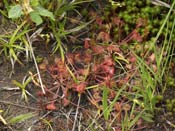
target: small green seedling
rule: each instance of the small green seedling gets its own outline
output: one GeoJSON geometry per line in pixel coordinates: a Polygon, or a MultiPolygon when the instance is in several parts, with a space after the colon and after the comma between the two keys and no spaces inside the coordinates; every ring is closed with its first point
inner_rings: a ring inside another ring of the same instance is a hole
{"type": "Polygon", "coordinates": [[[22,83],[19,82],[15,80],[12,81],[13,83],[14,84],[20,88],[22,92],[22,99],[23,99],[27,102],[28,101],[27,96],[28,93],[26,89],[26,86],[31,82],[32,78],[30,77],[29,76],[26,80],[24,79],[22,83]]]}

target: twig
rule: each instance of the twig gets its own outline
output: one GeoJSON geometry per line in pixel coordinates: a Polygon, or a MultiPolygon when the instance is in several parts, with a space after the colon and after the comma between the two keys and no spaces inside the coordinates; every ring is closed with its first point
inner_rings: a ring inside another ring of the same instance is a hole
{"type": "Polygon", "coordinates": [[[81,94],[78,94],[79,97],[77,106],[76,111],[76,112],[73,125],[72,131],[75,131],[76,121],[77,123],[77,117],[78,115],[80,102],[81,98],[81,94]]]}
{"type": "Polygon", "coordinates": [[[78,125],[78,131],[81,131],[81,125],[80,127],[81,123],[80,124],[82,117],[82,112],[80,115],[79,125],[78,123],[79,127],[78,125]]]}
{"type": "Polygon", "coordinates": [[[27,40],[28,40],[31,52],[35,65],[37,72],[39,80],[43,94],[45,94],[45,92],[43,84],[40,73],[37,62],[36,61],[35,57],[32,46],[32,43],[30,39],[28,34],[26,32],[27,40]]]}
{"type": "Polygon", "coordinates": [[[165,8],[170,8],[172,7],[168,4],[162,1],[158,0],[151,0],[151,3],[155,5],[167,7],[165,8]]]}

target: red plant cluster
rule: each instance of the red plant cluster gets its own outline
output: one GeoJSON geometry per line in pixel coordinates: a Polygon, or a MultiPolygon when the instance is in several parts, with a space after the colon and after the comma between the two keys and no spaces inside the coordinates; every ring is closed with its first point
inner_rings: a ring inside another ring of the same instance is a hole
{"type": "Polygon", "coordinates": [[[92,69],[93,75],[92,75],[95,81],[96,79],[97,83],[105,85],[105,86],[110,88],[114,86],[115,85],[115,81],[113,80],[112,80],[114,76],[115,72],[114,62],[112,58],[110,57],[106,57],[102,62],[102,63],[94,65],[93,65],[92,69]]]}
{"type": "MultiPolygon", "coordinates": [[[[49,104],[46,105],[46,109],[51,110],[55,110],[56,108],[55,103],[57,98],[60,97],[62,101],[61,101],[64,106],[71,104],[72,93],[75,92],[80,94],[85,93],[88,86],[98,85],[101,86],[105,86],[111,89],[116,86],[116,84],[120,85],[124,82],[126,82],[129,78],[121,80],[117,83],[115,76],[116,72],[116,64],[114,60],[114,56],[121,54],[122,56],[122,52],[119,48],[120,44],[117,45],[112,39],[109,25],[109,30],[104,28],[100,29],[99,33],[95,39],[86,38],[84,41],[84,48],[76,51],[76,52],[67,53],[65,56],[65,61],[62,61],[61,58],[55,58],[53,65],[47,64],[41,68],[48,72],[54,82],[51,86],[46,87],[46,92],[45,96],[49,97],[49,104]],[[96,44],[100,41],[106,44],[96,44]]],[[[122,41],[126,43],[132,40],[142,41],[142,36],[138,33],[137,29],[136,29],[122,41]]],[[[117,17],[111,20],[113,23],[118,26],[123,24],[121,20],[117,17]]],[[[136,60],[132,54],[128,56],[128,61],[133,64],[136,60]]],[[[95,22],[99,25],[103,26],[103,21],[98,16],[95,22]]],[[[139,19],[136,28],[138,28],[143,25],[142,19],[139,19]]],[[[115,93],[111,91],[111,98],[115,98],[115,93]]],[[[125,67],[129,69],[129,65],[125,67]]],[[[39,93],[40,96],[44,94],[39,93]]]]}
{"type": "MultiPolygon", "coordinates": [[[[84,47],[86,47],[84,49],[77,51],[73,53],[69,53],[66,55],[66,59],[64,62],[59,58],[55,58],[54,63],[55,64],[43,66],[45,69],[49,74],[53,80],[55,84],[50,84],[54,87],[47,87],[46,90],[46,95],[44,96],[49,96],[49,100],[50,100],[49,104],[46,105],[46,109],[51,110],[55,110],[56,108],[55,104],[57,96],[61,96],[63,105],[65,106],[70,105],[72,92],[76,92],[81,94],[86,92],[86,88],[95,84],[95,85],[104,86],[111,88],[115,86],[116,82],[114,78],[115,72],[115,63],[112,56],[112,53],[116,52],[120,52],[120,49],[115,45],[111,44],[106,46],[104,45],[94,45],[92,41],[87,39],[85,39],[84,47]],[[47,95],[47,94],[51,94],[52,95],[47,95]]],[[[38,93],[42,96],[44,94],[38,93]]]]}

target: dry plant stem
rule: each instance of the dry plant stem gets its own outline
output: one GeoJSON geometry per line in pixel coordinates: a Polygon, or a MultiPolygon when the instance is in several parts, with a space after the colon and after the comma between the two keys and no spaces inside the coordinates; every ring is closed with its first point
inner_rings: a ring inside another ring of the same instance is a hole
{"type": "MultiPolygon", "coordinates": [[[[48,92],[54,96],[54,100],[57,99],[58,98],[63,99],[64,96],[58,96],[60,95],[53,93],[55,92],[51,90],[53,89],[53,90],[59,87],[54,87],[50,90],[47,90],[47,92],[48,92]]],[[[70,101],[70,105],[71,104],[77,107],[78,105],[77,105],[74,103],[70,101]]],[[[83,108],[84,107],[80,107],[80,105],[79,108],[83,108]]],[[[58,89],[57,91],[59,92],[58,89]]],[[[63,87],[62,86],[62,88],[63,88],[63,87]]],[[[57,101],[58,100],[56,100],[56,101],[57,101]]]]}
{"type": "Polygon", "coordinates": [[[30,48],[32,55],[35,65],[37,72],[39,80],[43,94],[45,94],[45,92],[43,84],[40,73],[37,62],[36,61],[35,57],[32,46],[32,43],[30,39],[28,34],[26,32],[27,39],[29,43],[30,48]]]}
{"type": "Polygon", "coordinates": [[[100,116],[97,110],[97,113],[96,113],[94,118],[90,118],[92,119],[92,122],[90,124],[84,131],[91,131],[89,128],[94,124],[99,125],[98,127],[102,130],[99,131],[104,131],[104,129],[97,123],[97,120],[101,117],[102,117],[103,114],[101,112],[100,116]]]}
{"type": "Polygon", "coordinates": [[[1,113],[0,115],[0,121],[5,125],[7,125],[7,123],[5,119],[1,116],[1,113]]]}
{"type": "Polygon", "coordinates": [[[172,7],[168,4],[162,1],[158,0],[151,0],[151,3],[155,5],[167,7],[165,8],[170,8],[172,7]]]}
{"type": "Polygon", "coordinates": [[[81,94],[78,94],[79,99],[78,100],[76,112],[73,125],[72,131],[75,131],[75,127],[77,122],[77,117],[78,115],[80,102],[81,98],[81,94]]]}
{"type": "Polygon", "coordinates": [[[20,107],[33,110],[41,110],[36,108],[35,108],[22,105],[16,104],[17,103],[13,103],[6,101],[0,100],[0,103],[2,103],[6,104],[20,107]]]}
{"type": "Polygon", "coordinates": [[[80,120],[78,126],[79,124],[78,129],[78,131],[81,131],[81,123],[80,123],[82,118],[82,114],[80,114],[80,120]]]}
{"type": "Polygon", "coordinates": [[[8,125],[8,124],[4,118],[0,115],[0,122],[1,122],[6,126],[12,131],[14,130],[8,125]]]}

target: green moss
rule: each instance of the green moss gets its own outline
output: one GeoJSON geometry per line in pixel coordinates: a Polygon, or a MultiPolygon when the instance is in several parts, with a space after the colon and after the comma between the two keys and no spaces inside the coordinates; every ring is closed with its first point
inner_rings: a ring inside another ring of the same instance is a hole
{"type": "Polygon", "coordinates": [[[172,99],[171,102],[175,107],[175,99],[172,99]]]}
{"type": "Polygon", "coordinates": [[[172,111],[173,107],[173,104],[169,103],[166,105],[168,111],[172,111]]]}
{"type": "Polygon", "coordinates": [[[175,108],[173,108],[173,112],[175,113],[175,108]]]}
{"type": "Polygon", "coordinates": [[[170,103],[170,99],[166,99],[166,103],[169,104],[170,103]]]}
{"type": "Polygon", "coordinates": [[[168,80],[166,82],[168,86],[175,86],[175,79],[173,77],[169,76],[166,80],[168,80]]]}
{"type": "Polygon", "coordinates": [[[157,95],[156,98],[158,101],[162,101],[163,99],[163,95],[157,95]]]}
{"type": "MultiPolygon", "coordinates": [[[[144,30],[145,28],[148,30],[149,34],[149,37],[146,38],[146,40],[152,39],[151,38],[150,36],[155,36],[159,31],[169,10],[164,7],[153,5],[150,1],[152,0],[140,1],[136,1],[124,0],[122,6],[117,8],[118,9],[113,10],[112,7],[111,8],[108,4],[108,11],[111,11],[116,13],[118,17],[120,17],[124,22],[124,24],[122,28],[123,34],[121,35],[125,35],[127,36],[130,32],[136,28],[138,18],[139,19],[144,19],[146,22],[146,24],[139,27],[140,29],[144,30]]],[[[174,15],[170,15],[170,22],[168,30],[170,31],[171,31],[173,25],[174,15]]],[[[167,31],[167,30],[165,31],[163,31],[162,36],[165,36],[167,31]]],[[[144,34],[144,31],[141,31],[140,34],[144,34]]],[[[175,37],[174,35],[173,37],[175,37]]]]}

